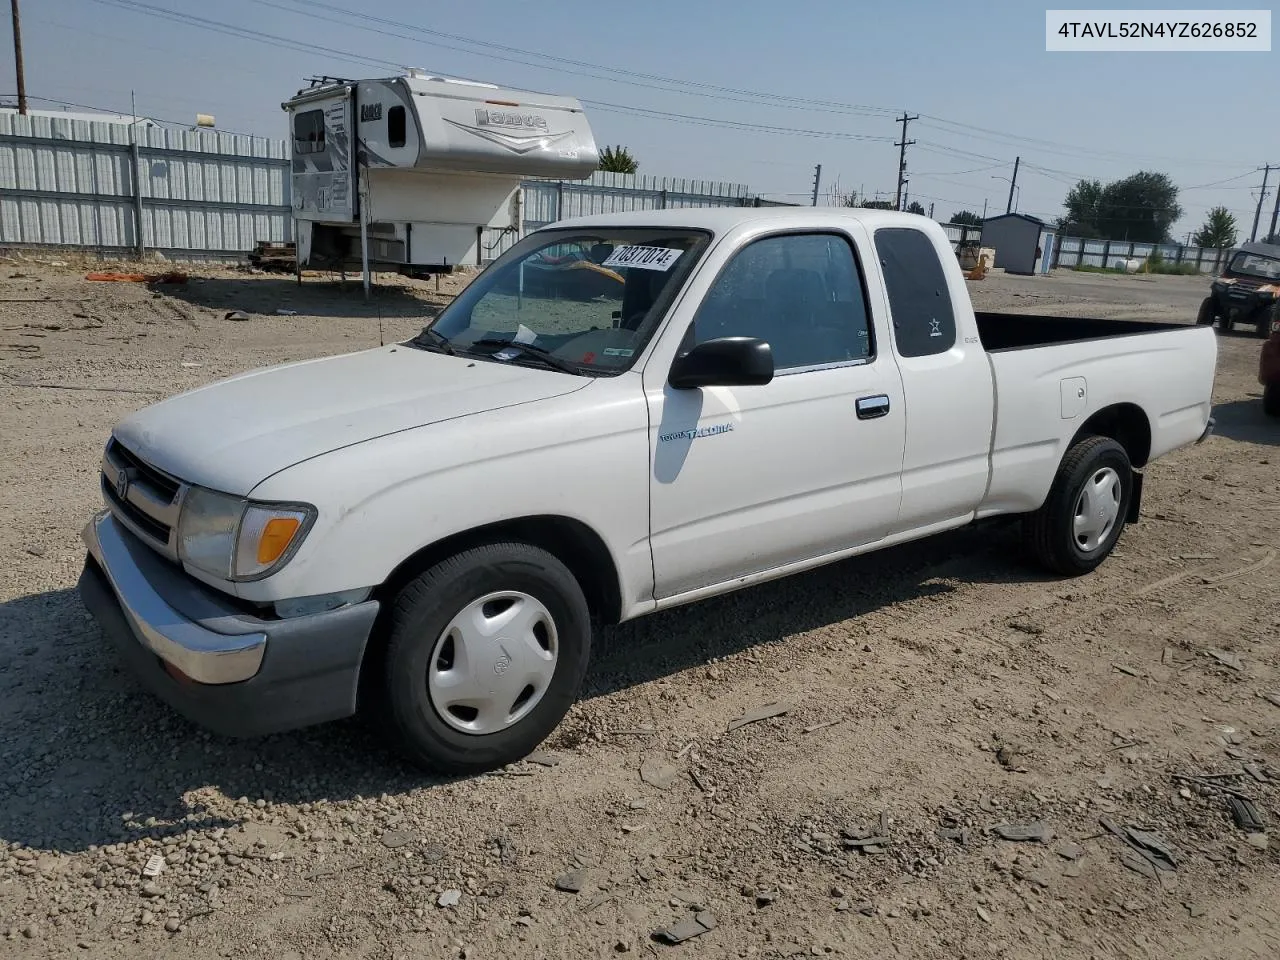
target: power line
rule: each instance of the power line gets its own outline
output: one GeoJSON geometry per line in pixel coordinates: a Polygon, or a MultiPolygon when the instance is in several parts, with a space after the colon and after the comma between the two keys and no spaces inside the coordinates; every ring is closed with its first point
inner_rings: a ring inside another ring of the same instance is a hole
{"type": "Polygon", "coordinates": [[[921,126],[970,138],[1011,145],[1022,143],[1053,150],[1058,153],[1073,153],[1084,157],[1115,160],[1172,162],[1227,166],[1223,161],[1125,153],[1118,151],[1095,150],[1068,143],[1008,133],[925,114],[921,126]]]}
{"type": "MultiPolygon", "coordinates": [[[[402,69],[401,65],[388,60],[370,57],[326,46],[291,40],[271,34],[249,30],[206,18],[168,10],[135,0],[93,0],[98,3],[132,10],[200,29],[205,29],[243,39],[250,39],[271,45],[283,44],[305,52],[318,52],[348,60],[395,69],[402,69]]],[[[583,99],[584,103],[604,110],[732,129],[813,137],[890,143],[890,137],[801,128],[731,120],[720,118],[678,113],[631,105],[583,99]]]]}
{"type": "Polygon", "coordinates": [[[774,133],[782,133],[821,138],[879,142],[890,142],[890,137],[790,127],[684,114],[655,109],[582,98],[581,103],[608,112],[618,112],[649,117],[682,121],[706,125],[774,133]]]}
{"type": "MultiPolygon", "coordinates": [[[[468,37],[403,21],[377,16],[317,0],[286,0],[306,10],[290,10],[274,0],[253,0],[261,4],[313,17],[316,8],[337,13],[349,18],[428,36],[439,37],[491,51],[495,50],[517,55],[525,59],[498,57],[491,53],[483,54],[492,59],[500,59],[538,68],[591,76],[616,82],[622,76],[689,89],[673,91],[725,99],[722,94],[773,102],[779,105],[802,106],[823,111],[872,116],[892,114],[893,108],[771,93],[665,76],[548,54],[510,45],[468,37]],[[598,72],[588,74],[528,62],[527,57],[598,72]]],[[[475,52],[435,43],[435,45],[465,53],[475,52]]],[[[386,34],[383,30],[360,26],[356,28],[386,34]]],[[[657,89],[667,89],[646,84],[633,84],[657,89]]],[[[388,35],[403,39],[401,34],[393,33],[388,35]]]]}
{"type": "Polygon", "coordinates": [[[272,46],[283,46],[299,52],[316,53],[342,60],[384,68],[401,69],[401,65],[383,59],[356,54],[321,45],[251,30],[193,15],[169,10],[133,0],[92,0],[97,3],[142,13],[181,24],[208,30],[241,39],[246,39],[272,46]]]}

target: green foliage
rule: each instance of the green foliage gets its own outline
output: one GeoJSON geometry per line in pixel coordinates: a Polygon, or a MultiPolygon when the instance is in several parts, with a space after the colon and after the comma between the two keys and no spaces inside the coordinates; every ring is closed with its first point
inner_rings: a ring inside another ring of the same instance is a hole
{"type": "Polygon", "coordinates": [[[600,154],[600,171],[607,172],[629,174],[635,174],[638,169],[638,163],[626,147],[618,145],[606,147],[600,154]]]}
{"type": "Polygon", "coordinates": [[[1128,177],[1104,185],[1100,180],[1081,180],[1069,192],[1064,202],[1067,214],[1058,221],[1059,230],[1069,235],[1089,238],[1159,243],[1168,241],[1170,228],[1184,212],[1177,202],[1178,189],[1167,174],[1141,171],[1128,177]]]}
{"type": "Polygon", "coordinates": [[[964,210],[954,214],[950,219],[950,223],[955,224],[981,227],[983,222],[982,216],[972,211],[964,210]]]}
{"type": "Polygon", "coordinates": [[[1221,249],[1233,247],[1237,241],[1239,233],[1236,218],[1222,205],[1209,210],[1205,222],[1192,238],[1192,243],[1197,247],[1221,249]]]}
{"type": "Polygon", "coordinates": [[[920,215],[926,215],[927,211],[918,201],[911,201],[907,207],[905,212],[920,215]]]}

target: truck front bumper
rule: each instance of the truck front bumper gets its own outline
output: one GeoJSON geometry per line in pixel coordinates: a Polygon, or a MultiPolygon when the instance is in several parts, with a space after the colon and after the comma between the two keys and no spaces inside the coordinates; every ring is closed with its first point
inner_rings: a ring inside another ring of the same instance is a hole
{"type": "Polygon", "coordinates": [[[131,671],[156,695],[197,724],[226,736],[245,737],[292,729],[350,716],[355,712],[360,665],[380,604],[372,600],[324,613],[288,619],[261,618],[192,579],[148,548],[105,512],[95,517],[81,534],[89,551],[79,582],[79,594],[131,671]]]}

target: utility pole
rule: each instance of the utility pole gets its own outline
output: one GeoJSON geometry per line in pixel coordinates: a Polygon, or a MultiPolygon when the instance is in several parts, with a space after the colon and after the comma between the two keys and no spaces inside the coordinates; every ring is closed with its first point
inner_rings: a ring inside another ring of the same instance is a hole
{"type": "Polygon", "coordinates": [[[14,47],[18,104],[18,113],[25,116],[28,111],[25,85],[23,57],[21,38],[19,0],[11,0],[13,42],[14,47]]]}
{"type": "Polygon", "coordinates": [[[935,203],[931,202],[929,207],[929,211],[928,216],[932,219],[934,215],[934,204],[935,203]]]}
{"type": "Polygon", "coordinates": [[[985,222],[988,206],[988,198],[984,198],[983,215],[982,213],[983,221],[985,222]]]}
{"type": "Polygon", "coordinates": [[[902,140],[894,144],[900,148],[899,171],[898,175],[897,194],[895,201],[895,209],[900,210],[904,209],[904,189],[906,181],[906,157],[905,153],[906,147],[915,143],[915,140],[907,140],[907,123],[920,118],[917,116],[910,116],[904,111],[904,115],[896,120],[902,124],[902,140]]]}
{"type": "MultiPolygon", "coordinates": [[[[1250,240],[1253,241],[1257,239],[1257,233],[1264,201],[1267,195],[1267,189],[1270,170],[1274,168],[1268,164],[1263,167],[1264,177],[1255,214],[1250,240]]],[[[1276,220],[1273,216],[1273,225],[1276,220]]]]}
{"type": "Polygon", "coordinates": [[[818,203],[819,191],[821,177],[822,165],[818,163],[815,168],[812,198],[812,206],[816,207],[818,203]]]}
{"type": "Polygon", "coordinates": [[[900,210],[906,210],[909,206],[909,199],[908,192],[909,179],[903,179],[901,185],[901,192],[902,196],[900,210]]]}
{"type": "Polygon", "coordinates": [[[1013,209],[1014,194],[1016,186],[1016,182],[1020,161],[1020,156],[1015,158],[1015,164],[1007,203],[1006,214],[1012,213],[1013,209]]]}
{"type": "Polygon", "coordinates": [[[1270,229],[1267,238],[1277,237],[1277,222],[1280,217],[1280,188],[1276,192],[1276,198],[1270,223],[1270,229]]]}

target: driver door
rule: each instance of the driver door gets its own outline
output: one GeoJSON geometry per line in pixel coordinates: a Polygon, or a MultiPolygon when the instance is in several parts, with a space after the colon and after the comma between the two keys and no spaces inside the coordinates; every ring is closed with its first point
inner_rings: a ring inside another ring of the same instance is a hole
{"type": "Polygon", "coordinates": [[[879,351],[853,239],[841,232],[767,234],[740,247],[723,266],[702,299],[688,324],[682,349],[719,336],[754,336],[772,344],[775,378],[766,385],[675,389],[667,381],[671,362],[650,362],[643,375],[650,415],[651,481],[651,535],[656,597],[659,601],[882,539],[896,523],[902,497],[901,474],[905,432],[902,384],[890,347],[879,351]]]}

